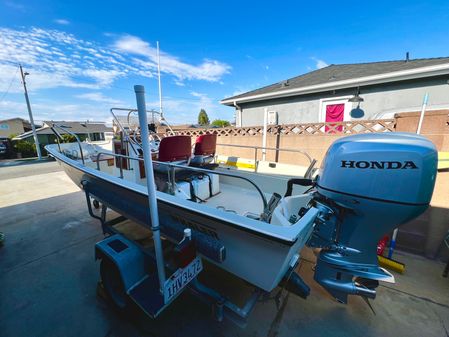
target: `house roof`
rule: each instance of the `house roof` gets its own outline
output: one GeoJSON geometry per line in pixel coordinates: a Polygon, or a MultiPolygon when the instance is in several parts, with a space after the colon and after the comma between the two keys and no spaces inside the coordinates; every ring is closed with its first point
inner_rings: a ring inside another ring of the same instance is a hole
{"type": "MultiPolygon", "coordinates": [[[[54,124],[67,128],[67,130],[76,134],[98,133],[105,132],[112,132],[112,128],[107,126],[102,122],[68,121],[44,121],[44,126],[35,130],[37,134],[54,134],[50,127],[54,124]]],[[[32,136],[32,131],[28,131],[14,138],[15,139],[24,139],[32,136]]],[[[62,134],[65,132],[58,128],[57,127],[57,131],[62,134]]]]}
{"type": "MultiPolygon", "coordinates": [[[[112,131],[112,127],[107,127],[104,122],[98,122],[76,121],[44,121],[44,126],[50,127],[54,124],[67,128],[71,132],[83,134],[83,133],[106,132],[112,131]]],[[[52,133],[51,131],[50,129],[50,133],[52,133]]]]}
{"type": "Polygon", "coordinates": [[[221,100],[221,104],[232,105],[238,103],[283,97],[293,96],[317,92],[368,85],[411,79],[449,74],[449,57],[435,58],[376,62],[368,63],[348,64],[332,65],[295,77],[279,82],[251,91],[221,100]]]}
{"type": "Polygon", "coordinates": [[[12,121],[17,120],[22,120],[20,121],[28,123],[27,121],[21,118],[17,117],[14,118],[12,118],[0,120],[0,123],[12,121]]]}

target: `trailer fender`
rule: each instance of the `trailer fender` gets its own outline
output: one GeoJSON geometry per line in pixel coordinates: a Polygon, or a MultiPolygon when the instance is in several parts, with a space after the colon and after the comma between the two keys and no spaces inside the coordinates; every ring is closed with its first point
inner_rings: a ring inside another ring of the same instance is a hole
{"type": "Polygon", "coordinates": [[[95,244],[95,260],[101,259],[99,260],[107,259],[113,263],[117,268],[120,274],[127,295],[131,289],[144,278],[147,273],[145,271],[145,262],[144,255],[137,245],[120,234],[115,234],[95,244]]]}

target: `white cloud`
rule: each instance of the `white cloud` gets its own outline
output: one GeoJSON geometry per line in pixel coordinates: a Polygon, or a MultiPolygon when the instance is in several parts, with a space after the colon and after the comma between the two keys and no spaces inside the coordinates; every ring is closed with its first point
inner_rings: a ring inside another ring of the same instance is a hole
{"type": "MultiPolygon", "coordinates": [[[[32,99],[32,105],[34,118],[36,122],[40,122],[44,120],[90,120],[110,122],[111,116],[108,110],[114,105],[127,106],[132,106],[133,102],[131,104],[110,98],[98,92],[76,95],[75,97],[81,101],[69,104],[60,102],[55,100],[40,100],[32,99]],[[91,102],[97,102],[93,105],[91,102]]],[[[173,125],[180,124],[196,123],[200,109],[205,109],[211,121],[218,118],[231,121],[233,112],[218,104],[205,94],[194,92],[191,98],[187,97],[183,98],[165,97],[163,103],[165,116],[169,124],[173,125]]],[[[25,102],[17,102],[9,100],[0,102],[0,114],[3,118],[18,117],[29,119],[25,102]]],[[[154,109],[159,111],[159,100],[147,101],[147,106],[149,110],[154,109]]]]}
{"type": "MultiPolygon", "coordinates": [[[[205,109],[211,121],[218,118],[231,121],[233,112],[225,107],[217,103],[206,94],[198,92],[193,91],[189,92],[192,97],[176,98],[178,97],[165,97],[163,101],[164,115],[170,125],[182,124],[196,124],[198,115],[200,109],[205,109]]],[[[157,100],[147,102],[147,107],[150,111],[152,109],[159,110],[159,101],[157,100]]]]}
{"type": "Polygon", "coordinates": [[[191,91],[190,94],[195,97],[202,99],[208,98],[207,97],[207,95],[203,93],[200,93],[195,91],[191,91]]]}
{"type": "MultiPolygon", "coordinates": [[[[137,37],[128,35],[118,38],[115,42],[113,48],[102,46],[90,41],[80,39],[73,35],[62,31],[34,28],[18,30],[5,28],[0,28],[0,68],[1,74],[6,76],[0,76],[0,88],[5,87],[10,76],[15,70],[18,63],[23,64],[24,68],[32,74],[27,81],[31,90],[61,87],[100,89],[108,87],[114,83],[117,79],[130,76],[154,77],[157,69],[157,60],[156,49],[146,42],[137,37]]],[[[230,66],[219,61],[206,59],[196,66],[180,61],[177,57],[161,51],[161,66],[162,72],[174,76],[175,84],[182,85],[184,80],[203,80],[213,82],[219,81],[223,75],[229,72],[230,66]]]]}
{"type": "Polygon", "coordinates": [[[0,115],[2,119],[13,118],[18,116],[29,119],[28,118],[27,110],[25,102],[20,102],[3,100],[1,101],[0,102],[0,115]]]}
{"type": "Polygon", "coordinates": [[[28,30],[16,30],[4,28],[0,28],[0,67],[1,73],[7,76],[0,76],[0,86],[4,86],[9,74],[13,74],[18,64],[23,64],[25,70],[30,72],[27,82],[31,90],[64,87],[98,89],[109,86],[117,79],[124,76],[128,73],[133,74],[140,74],[139,67],[132,66],[118,58],[113,51],[104,50],[91,42],[77,39],[74,35],[55,30],[47,30],[36,28],[32,28],[28,30]]]}
{"type": "Polygon", "coordinates": [[[0,98],[4,98],[7,93],[17,93],[22,91],[22,85],[19,77],[18,66],[5,64],[0,64],[0,98]]]}
{"type": "Polygon", "coordinates": [[[123,76],[126,74],[123,72],[118,70],[98,69],[86,69],[82,74],[93,79],[101,86],[99,87],[106,87],[113,83],[115,79],[121,76],[123,76]]]}
{"type": "MultiPolygon", "coordinates": [[[[231,67],[224,63],[214,60],[204,59],[202,63],[197,65],[193,65],[183,62],[178,58],[162,51],[160,53],[161,71],[175,76],[179,81],[196,79],[197,80],[204,80],[212,82],[217,82],[226,74],[230,71],[231,67]]],[[[157,49],[138,37],[129,35],[125,35],[116,40],[114,45],[119,51],[135,55],[139,55],[143,59],[135,58],[133,59],[135,63],[148,69],[149,71],[157,69],[157,49]]]]}
{"type": "Polygon", "coordinates": [[[61,25],[69,25],[70,23],[71,22],[65,19],[55,19],[54,22],[61,25]]]}
{"type": "Polygon", "coordinates": [[[190,92],[192,96],[198,98],[198,100],[197,105],[201,108],[205,109],[206,111],[209,110],[213,110],[216,106],[214,102],[212,100],[207,94],[195,92],[196,91],[192,91],[190,92]]]}
{"type": "MultiPolygon", "coordinates": [[[[36,28],[9,29],[0,27],[0,94],[9,88],[8,95],[1,97],[0,116],[19,116],[27,119],[26,107],[23,102],[23,90],[17,69],[20,62],[30,74],[27,78],[27,83],[31,96],[33,111],[36,120],[55,119],[80,120],[92,118],[107,120],[109,116],[110,105],[125,105],[130,102],[123,102],[103,95],[102,90],[111,87],[117,80],[134,76],[151,78],[155,76],[157,69],[156,49],[146,42],[136,37],[127,36],[118,38],[112,48],[93,42],[80,39],[74,35],[58,30],[51,30],[36,28]],[[39,93],[43,89],[52,89],[61,87],[93,90],[93,92],[79,93],[69,93],[67,97],[45,93],[39,93]],[[73,104],[67,104],[72,97],[82,100],[73,104]]],[[[184,86],[187,80],[200,80],[219,83],[222,76],[230,71],[230,66],[215,60],[206,59],[197,64],[189,64],[170,54],[161,51],[162,71],[173,79],[175,84],[184,86]]],[[[205,108],[212,120],[222,108],[206,95],[193,91],[189,98],[181,99],[166,97],[164,101],[165,111],[169,112],[168,119],[174,123],[195,122],[200,109],[205,108]]],[[[153,108],[158,108],[158,102],[154,102],[153,108]]],[[[117,38],[112,35],[108,38],[117,38]]]]}
{"type": "Polygon", "coordinates": [[[102,93],[98,92],[90,92],[92,93],[88,93],[77,95],[75,97],[80,99],[92,101],[96,102],[105,103],[116,105],[122,104],[124,103],[120,100],[105,96],[102,93]]]}
{"type": "MultiPolygon", "coordinates": [[[[106,121],[110,121],[111,117],[109,110],[110,105],[101,103],[96,105],[88,103],[76,104],[66,104],[51,100],[44,101],[32,101],[33,116],[36,124],[40,124],[43,120],[85,120],[106,121]]],[[[25,102],[10,101],[0,101],[0,116],[7,118],[20,117],[25,119],[29,118],[25,102]]]]}
{"type": "Polygon", "coordinates": [[[329,64],[328,64],[323,60],[319,59],[315,57],[312,57],[310,58],[316,62],[316,65],[315,65],[317,69],[319,69],[329,66],[329,64]]]}

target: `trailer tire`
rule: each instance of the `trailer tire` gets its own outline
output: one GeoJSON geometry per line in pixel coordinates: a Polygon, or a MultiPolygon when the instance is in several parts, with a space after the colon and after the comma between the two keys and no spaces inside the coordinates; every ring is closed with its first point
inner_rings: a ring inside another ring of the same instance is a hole
{"type": "Polygon", "coordinates": [[[119,271],[117,267],[113,262],[106,258],[102,258],[100,266],[100,272],[101,278],[106,295],[108,300],[114,308],[120,312],[124,312],[127,308],[129,304],[129,298],[127,294],[119,271]]]}

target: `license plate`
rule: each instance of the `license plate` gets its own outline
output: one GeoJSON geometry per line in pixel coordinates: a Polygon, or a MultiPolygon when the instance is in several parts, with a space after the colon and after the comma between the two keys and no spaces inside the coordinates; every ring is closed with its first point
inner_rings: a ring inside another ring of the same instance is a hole
{"type": "Polygon", "coordinates": [[[197,256],[191,263],[184,268],[178,269],[170,278],[165,281],[164,288],[164,302],[167,303],[176,297],[188,283],[192,280],[201,272],[203,268],[201,258],[197,256]]]}

